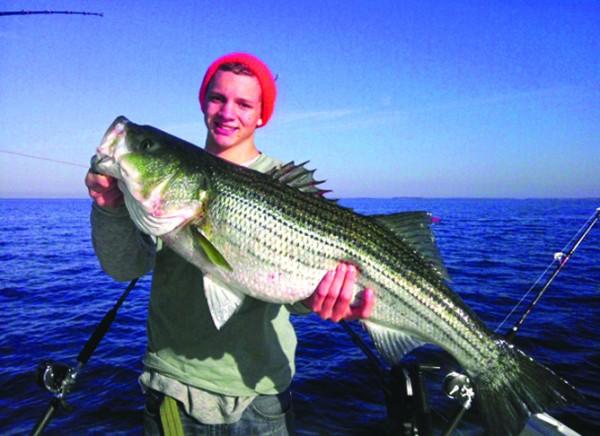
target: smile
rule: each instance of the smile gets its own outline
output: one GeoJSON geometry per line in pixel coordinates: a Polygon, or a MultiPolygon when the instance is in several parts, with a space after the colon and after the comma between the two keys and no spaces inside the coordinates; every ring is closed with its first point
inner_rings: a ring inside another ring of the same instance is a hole
{"type": "Polygon", "coordinates": [[[213,127],[216,134],[228,136],[232,134],[238,130],[237,127],[227,126],[217,124],[213,127]]]}

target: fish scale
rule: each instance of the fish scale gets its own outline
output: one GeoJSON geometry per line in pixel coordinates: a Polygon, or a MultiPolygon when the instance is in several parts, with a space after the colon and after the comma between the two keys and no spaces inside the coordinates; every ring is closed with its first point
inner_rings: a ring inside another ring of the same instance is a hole
{"type": "MultiPolygon", "coordinates": [[[[272,261],[297,248],[306,251],[304,266],[320,269],[326,264],[335,265],[343,255],[342,246],[351,247],[356,240],[371,241],[365,235],[388,239],[392,238],[388,230],[368,221],[362,225],[354,225],[354,220],[361,218],[330,204],[339,222],[334,224],[320,217],[330,211],[320,200],[320,208],[314,207],[314,196],[306,195],[295,200],[304,206],[307,212],[301,215],[299,228],[292,225],[294,217],[276,218],[291,214],[293,207],[281,208],[279,203],[271,200],[282,195],[279,185],[258,195],[255,190],[252,196],[246,195],[248,176],[236,180],[237,173],[228,178],[228,190],[221,188],[218,192],[225,198],[231,198],[223,208],[215,207],[214,215],[210,214],[212,224],[218,215],[237,221],[235,228],[219,228],[223,234],[232,235],[238,233],[238,240],[248,240],[248,233],[254,234],[257,229],[255,223],[260,222],[270,231],[267,235],[283,235],[293,230],[303,234],[306,228],[314,229],[310,237],[300,238],[290,235],[288,241],[293,241],[292,248],[282,244],[280,250],[269,250],[272,246],[262,239],[255,242],[256,251],[251,252],[261,260],[286,272],[302,271],[299,265],[272,261]],[[343,225],[349,226],[353,240],[340,242],[337,250],[325,250],[332,238],[332,229],[338,229],[343,225]],[[245,186],[235,193],[233,186],[245,186]],[[229,204],[238,206],[233,209],[228,208],[229,204]]],[[[481,353],[490,347],[482,347],[481,335],[471,334],[471,327],[461,321],[462,311],[439,290],[430,289],[428,293],[421,292],[425,285],[418,283],[418,275],[410,273],[418,268],[425,269],[424,261],[402,246],[396,246],[386,251],[405,254],[404,258],[397,259],[394,265],[384,265],[377,272],[372,268],[377,252],[368,256],[358,254],[361,247],[345,249],[346,259],[362,265],[359,285],[371,284],[378,289],[403,289],[402,293],[385,292],[382,303],[375,306],[371,319],[375,322],[379,321],[386,325],[429,325],[427,336],[421,329],[420,335],[439,343],[455,355],[481,353]],[[393,312],[388,308],[398,308],[399,304],[405,308],[404,313],[409,315],[414,312],[415,316],[398,317],[397,311],[393,312]],[[448,324],[455,327],[455,335],[446,334],[442,326],[448,324]],[[403,300],[400,295],[410,295],[412,301],[403,300]],[[414,282],[401,279],[415,276],[414,282]],[[398,268],[404,269],[398,273],[398,268]],[[439,340],[443,335],[445,340],[439,340]]],[[[366,244],[361,248],[379,252],[383,251],[378,244],[366,244]]],[[[314,282],[307,284],[305,297],[309,296],[315,286],[314,282]]],[[[460,362],[466,359],[457,357],[460,362]]],[[[234,237],[228,241],[234,243],[234,237]]],[[[268,290],[266,282],[263,287],[268,290]]]]}
{"type": "Polygon", "coordinates": [[[96,156],[95,170],[120,179],[119,187],[124,190],[130,215],[137,226],[160,238],[175,251],[202,270],[207,300],[217,328],[236,312],[246,295],[273,303],[295,303],[310,296],[327,270],[334,269],[340,261],[352,263],[359,269],[359,277],[353,291],[355,297],[363,287],[373,288],[375,300],[371,317],[362,321],[381,354],[392,364],[396,364],[410,350],[424,343],[433,343],[448,351],[471,376],[482,415],[489,435],[519,434],[529,414],[582,398],[574,388],[551,371],[489,331],[472,310],[446,284],[428,232],[426,238],[417,231],[423,223],[409,213],[376,218],[362,216],[322,198],[312,181],[312,173],[290,164],[268,176],[224,161],[187,142],[149,126],[139,126],[120,116],[109,127],[96,156]],[[146,201],[150,196],[159,198],[159,215],[154,201],[146,201]],[[173,228],[173,220],[180,217],[181,223],[173,228]],[[292,186],[280,182],[287,179],[292,186]]]}
{"type": "MultiPolygon", "coordinates": [[[[429,326],[441,326],[445,321],[442,316],[450,314],[448,304],[442,307],[443,298],[435,298],[435,293],[428,294],[429,304],[423,302],[426,298],[418,299],[418,295],[412,298],[413,302],[402,301],[400,295],[410,295],[423,287],[418,285],[415,274],[410,273],[417,267],[425,268],[422,261],[410,255],[410,251],[402,247],[395,247],[386,251],[407,253],[407,259],[398,261],[393,266],[381,267],[378,271],[373,268],[376,252],[371,256],[357,255],[361,247],[354,250],[347,248],[345,260],[349,260],[363,266],[359,283],[372,283],[375,288],[384,289],[397,288],[402,289],[405,293],[384,293],[382,304],[376,305],[372,317],[372,321],[381,321],[384,325],[403,324],[418,324],[410,319],[413,318],[423,325],[425,318],[429,326]],[[409,314],[414,312],[416,316],[398,318],[397,313],[385,309],[390,308],[398,308],[399,299],[401,305],[405,307],[404,313],[409,314]],[[424,318],[426,314],[437,314],[441,318],[437,323],[432,317],[424,318]],[[405,270],[403,274],[393,272],[397,264],[405,270]],[[415,276],[414,282],[401,279],[415,276]]],[[[340,223],[322,225],[329,221],[319,219],[325,206],[320,201],[320,210],[312,206],[313,196],[306,196],[300,200],[308,212],[301,215],[299,231],[303,235],[303,229],[307,227],[315,230],[310,240],[290,236],[289,240],[294,240],[293,247],[299,247],[307,252],[306,258],[311,259],[308,263],[312,267],[322,268],[327,261],[334,266],[343,255],[342,244],[338,245],[341,249],[328,252],[322,249],[333,236],[327,233],[340,228],[340,223]],[[314,216],[314,221],[308,221],[307,217],[314,216]]],[[[265,220],[266,216],[257,217],[264,210],[268,210],[268,206],[284,215],[289,211],[294,211],[291,207],[282,210],[274,209],[279,203],[267,201],[267,206],[258,200],[276,198],[282,194],[275,189],[267,192],[262,196],[250,196],[238,195],[249,199],[243,202],[236,202],[240,207],[236,210],[223,209],[223,214],[237,218],[238,224],[237,229],[221,229],[224,234],[230,234],[242,229],[253,229],[253,219],[265,220]],[[247,211],[255,211],[255,215],[247,211]]],[[[368,232],[352,232],[353,237],[352,241],[344,241],[346,247],[351,247],[356,240],[371,241],[364,238],[364,233],[381,238],[390,238],[389,232],[371,223],[362,226],[347,224],[352,215],[345,217],[341,214],[345,211],[335,209],[337,220],[353,229],[368,229],[368,232]]],[[[253,254],[274,265],[269,259],[277,258],[278,252],[264,251],[269,246],[258,240],[257,249],[263,248],[263,255],[253,254]]],[[[278,230],[278,223],[292,221],[288,220],[274,220],[277,222],[266,222],[265,226],[269,228],[269,232],[282,234],[286,232],[278,230]]],[[[455,352],[466,353],[460,344],[445,341],[444,347],[455,352]]],[[[301,270],[297,264],[287,268],[283,262],[278,265],[282,270],[291,272],[301,270]]],[[[363,249],[382,251],[379,245],[366,243],[363,249]]],[[[307,285],[307,297],[311,293],[315,283],[307,285]]],[[[432,327],[427,330],[433,332],[444,330],[432,327]]],[[[247,235],[240,234],[239,239],[245,239],[247,235]]],[[[290,223],[287,227],[288,231],[294,228],[290,223]]],[[[285,246],[282,251],[291,251],[285,246]]],[[[227,198],[227,192],[222,192],[223,196],[227,198]]],[[[433,339],[435,335],[426,335],[433,339]]]]}
{"type": "MultiPolygon", "coordinates": [[[[236,171],[228,174],[227,183],[216,183],[218,195],[231,200],[214,215],[222,215],[239,223],[235,228],[220,227],[223,234],[230,235],[229,242],[234,243],[236,239],[247,240],[257,229],[252,223],[260,222],[273,233],[283,235],[287,232],[293,247],[301,250],[306,254],[293,262],[277,261],[272,259],[283,259],[282,254],[294,251],[282,244],[281,253],[266,249],[270,246],[263,240],[256,241],[255,250],[250,253],[262,261],[292,275],[306,266],[323,272],[335,266],[341,258],[361,266],[361,276],[355,289],[355,295],[360,286],[372,286],[376,289],[397,289],[401,292],[381,292],[376,295],[383,301],[375,306],[370,321],[387,326],[401,326],[412,331],[425,341],[436,343],[450,352],[465,367],[476,368],[482,360],[493,359],[495,347],[488,345],[493,341],[478,331],[486,328],[458,305],[449,290],[414,251],[403,245],[386,229],[364,218],[310,195],[298,193],[287,202],[275,201],[291,189],[285,186],[262,183],[250,173],[236,171]],[[350,238],[338,242],[339,229],[345,229],[350,238]],[[333,246],[338,250],[325,250],[334,240],[333,246]],[[396,256],[382,256],[381,253],[395,253],[396,256]],[[398,317],[399,308],[406,316],[398,317]],[[448,325],[454,327],[451,331],[446,330],[448,325]]],[[[255,297],[272,300],[274,296],[265,294],[272,288],[272,284],[262,283],[259,291],[251,294],[255,297]]],[[[316,285],[314,276],[302,276],[298,281],[311,277],[313,281],[306,283],[302,298],[308,297],[316,285]]],[[[213,226],[216,217],[211,215],[213,226]]]]}

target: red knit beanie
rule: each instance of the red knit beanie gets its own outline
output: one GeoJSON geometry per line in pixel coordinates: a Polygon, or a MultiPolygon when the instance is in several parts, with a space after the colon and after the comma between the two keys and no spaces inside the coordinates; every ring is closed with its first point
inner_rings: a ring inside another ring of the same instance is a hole
{"type": "Polygon", "coordinates": [[[220,66],[224,64],[233,62],[243,64],[255,75],[259,82],[262,94],[262,110],[261,115],[262,123],[259,127],[265,126],[273,113],[277,90],[274,79],[268,67],[259,59],[252,55],[244,53],[232,53],[221,57],[216,60],[210,65],[205,74],[199,92],[199,100],[202,112],[205,112],[205,100],[208,84],[220,66]]]}

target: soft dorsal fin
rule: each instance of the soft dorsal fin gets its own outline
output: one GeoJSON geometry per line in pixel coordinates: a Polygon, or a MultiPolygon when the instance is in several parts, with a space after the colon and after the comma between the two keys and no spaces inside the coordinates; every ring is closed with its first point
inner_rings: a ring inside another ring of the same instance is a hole
{"type": "Polygon", "coordinates": [[[385,215],[374,215],[370,217],[374,219],[407,243],[429,262],[436,272],[444,279],[449,280],[448,273],[443,263],[430,226],[432,222],[432,217],[430,213],[423,211],[413,211],[409,212],[402,212],[385,215]]]}
{"type": "Polygon", "coordinates": [[[300,164],[296,164],[292,161],[284,165],[272,169],[266,173],[274,179],[289,186],[296,188],[302,192],[313,193],[318,196],[322,196],[331,191],[319,188],[318,185],[324,183],[324,180],[319,181],[315,180],[313,176],[316,170],[315,169],[309,170],[304,166],[309,162],[307,161],[300,164]]]}

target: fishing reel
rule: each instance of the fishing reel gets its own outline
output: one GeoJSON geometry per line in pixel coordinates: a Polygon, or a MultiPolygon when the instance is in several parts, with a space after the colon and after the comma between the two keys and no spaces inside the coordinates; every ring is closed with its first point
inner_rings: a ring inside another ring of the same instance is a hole
{"type": "Polygon", "coordinates": [[[62,406],[67,408],[67,404],[63,398],[65,394],[69,391],[70,386],[74,383],[76,375],[76,370],[63,363],[51,361],[44,361],[38,365],[36,372],[36,380],[38,385],[54,395],[58,399],[60,400],[62,406]]]}
{"type": "Polygon", "coordinates": [[[472,406],[475,393],[472,383],[467,375],[452,371],[448,374],[446,376],[443,382],[443,390],[450,399],[460,402],[461,407],[447,429],[443,434],[444,436],[448,436],[452,434],[467,410],[472,406]]]}
{"type": "Polygon", "coordinates": [[[465,409],[470,409],[475,394],[470,380],[468,376],[453,371],[446,375],[443,384],[444,391],[448,397],[461,403],[465,409]]]}

